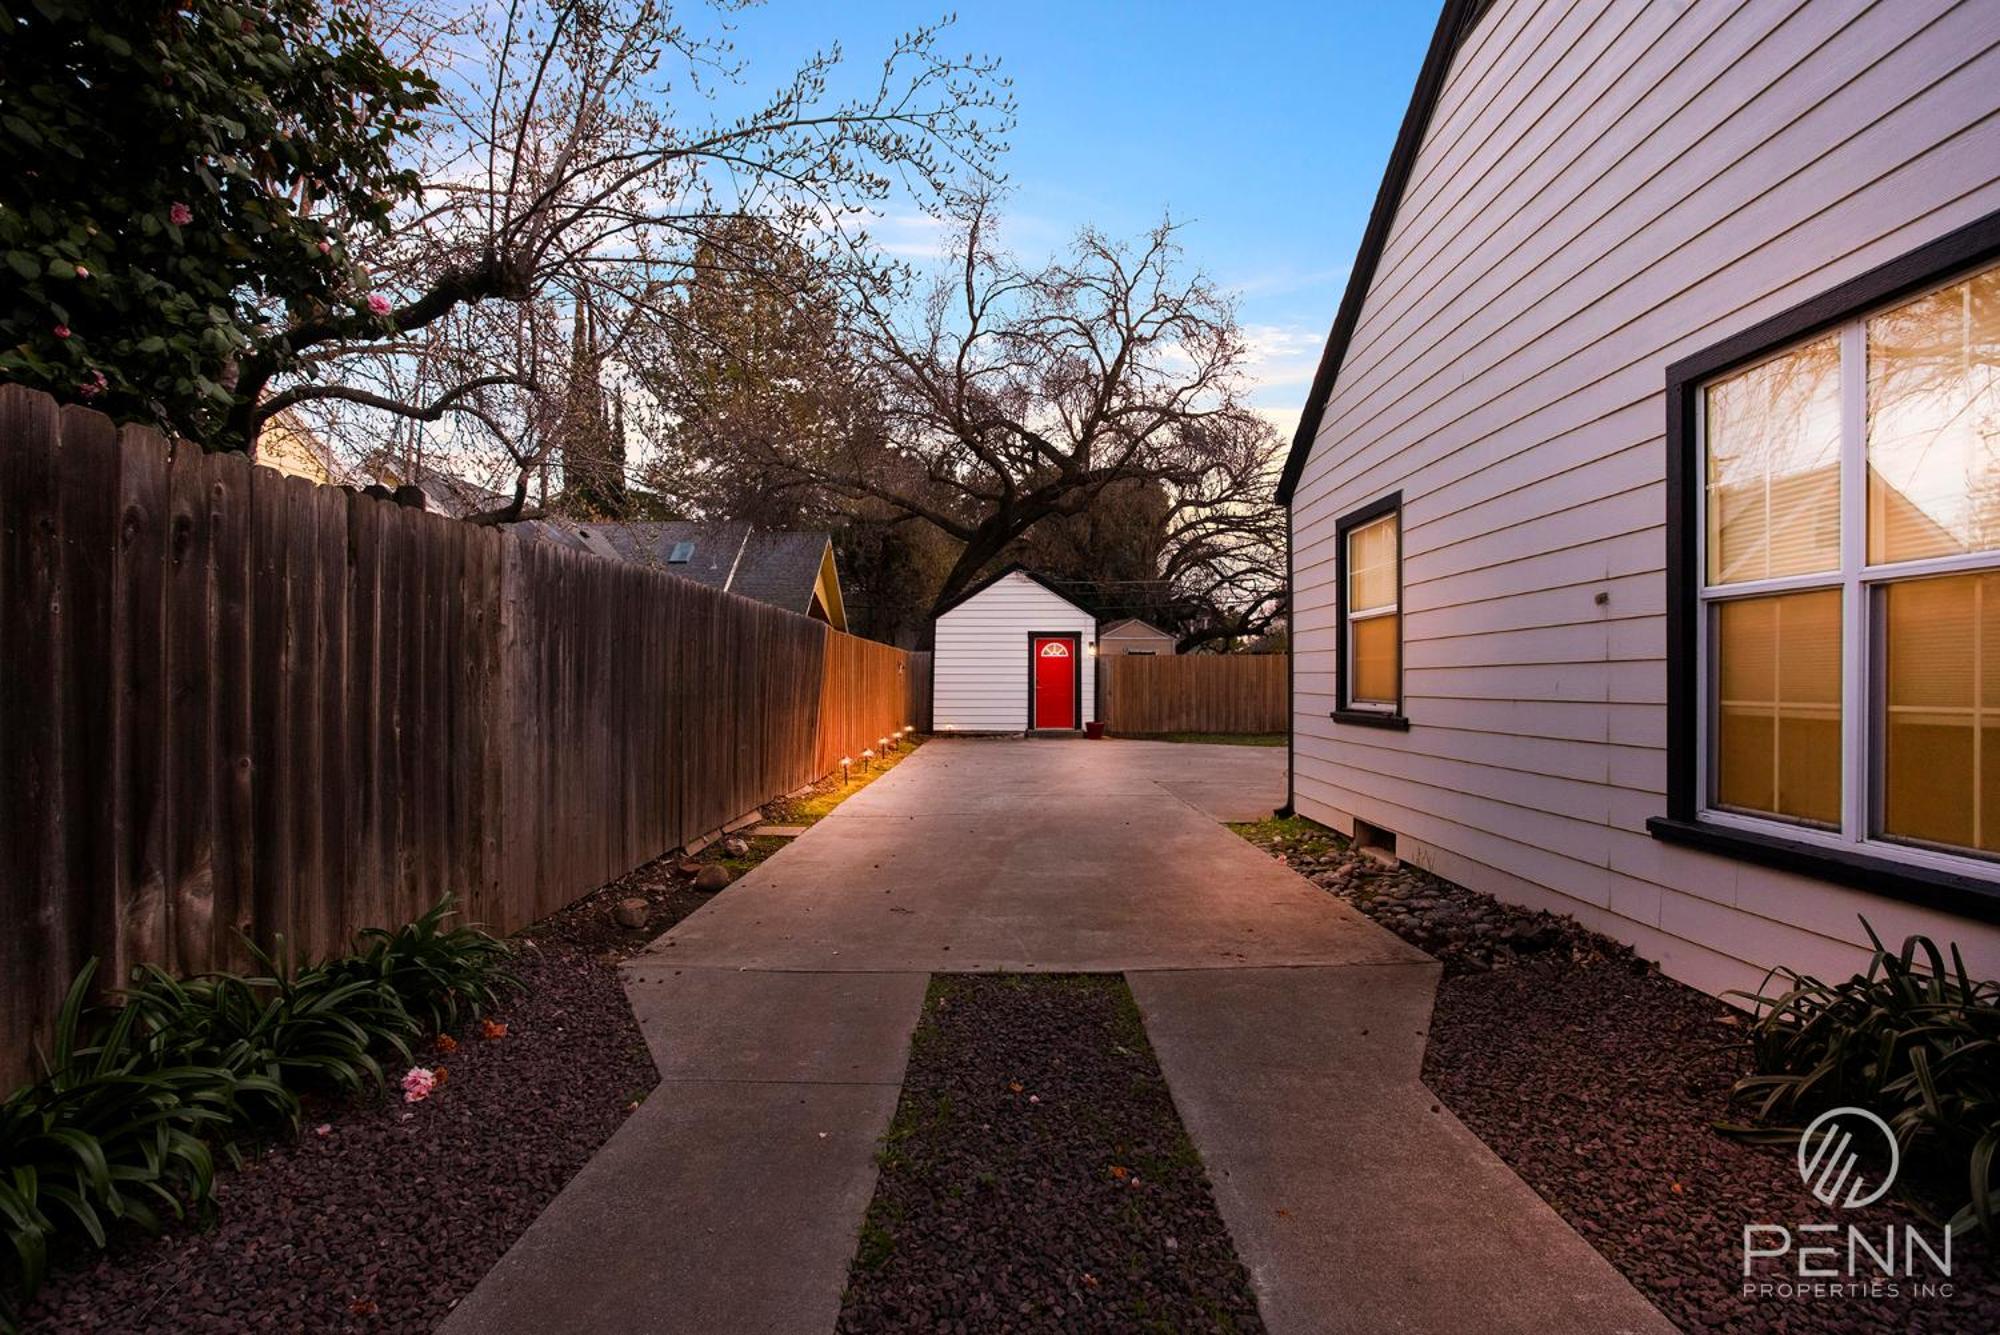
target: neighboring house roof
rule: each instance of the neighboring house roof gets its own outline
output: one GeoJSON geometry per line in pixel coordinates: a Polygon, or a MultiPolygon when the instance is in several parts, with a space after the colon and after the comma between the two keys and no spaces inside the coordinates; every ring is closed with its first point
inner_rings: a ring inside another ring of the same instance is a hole
{"type": "Polygon", "coordinates": [[[1019,573],[1088,615],[1094,615],[1048,578],[1028,568],[1023,563],[1013,562],[964,590],[938,609],[933,615],[933,621],[990,588],[1009,575],[1019,573]]]}
{"type": "Polygon", "coordinates": [[[1170,640],[1177,639],[1174,635],[1140,618],[1123,618],[1101,626],[1098,632],[1100,638],[1118,633],[1133,631],[1142,632],[1160,638],[1170,640]]]}
{"type": "Polygon", "coordinates": [[[1288,504],[1301,476],[1383,250],[1386,246],[1396,213],[1457,50],[1493,0],[1446,0],[1374,203],[1340,304],[1275,493],[1280,504],[1288,504]]]}
{"type": "Polygon", "coordinates": [[[648,565],[696,582],[828,622],[837,629],[846,629],[845,611],[830,534],[823,531],[779,531],[741,524],[664,521],[559,523],[543,520],[509,526],[529,538],[551,541],[603,557],[648,565]]]}
{"type": "Polygon", "coordinates": [[[421,461],[411,465],[385,462],[372,470],[372,480],[392,490],[404,485],[415,485],[424,493],[427,509],[453,518],[464,519],[497,511],[511,504],[513,497],[477,484],[439,467],[421,461]]]}

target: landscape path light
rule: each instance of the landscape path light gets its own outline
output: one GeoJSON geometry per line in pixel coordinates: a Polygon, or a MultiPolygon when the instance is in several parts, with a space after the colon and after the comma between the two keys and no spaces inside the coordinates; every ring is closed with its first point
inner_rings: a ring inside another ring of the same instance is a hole
{"type": "Polygon", "coordinates": [[[875,752],[871,749],[864,749],[861,753],[862,767],[865,773],[869,768],[870,764],[873,760],[875,756],[875,752]]]}
{"type": "Polygon", "coordinates": [[[842,770],[844,784],[850,781],[851,776],[850,772],[853,762],[851,757],[844,755],[839,759],[839,764],[842,770]]]}

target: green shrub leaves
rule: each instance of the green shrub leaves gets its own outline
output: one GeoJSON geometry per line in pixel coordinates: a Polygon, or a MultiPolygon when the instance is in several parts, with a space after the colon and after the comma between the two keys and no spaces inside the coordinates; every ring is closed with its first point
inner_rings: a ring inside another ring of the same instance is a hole
{"type": "Polygon", "coordinates": [[[1732,1096],[1749,1107],[1759,1126],[1727,1126],[1722,1129],[1753,1139],[1779,1139],[1798,1134],[1796,1128],[1771,1122],[1803,1122],[1823,1109],[1850,1104],[1875,1112],[1891,1125],[1906,1156],[1947,1164],[1965,1176],[1964,1201],[1948,1221],[1955,1234],[1977,1227],[2000,1239],[1993,1178],[1994,1155],[2000,1148],[2000,982],[1971,980],[1955,945],[1948,964],[1934,941],[1911,936],[1897,953],[1889,950],[1863,920],[1875,952],[1866,973],[1834,985],[1782,968],[1768,977],[1764,995],[1743,994],[1756,1008],[1751,1040],[1756,1073],[1738,1082],[1732,1096]]]}
{"type": "Polygon", "coordinates": [[[349,1095],[386,1084],[384,1058],[410,1059],[412,1041],[477,1017],[520,983],[504,967],[510,948],[475,927],[446,925],[454,910],[449,896],[411,925],[361,932],[351,956],[296,968],[246,942],[263,973],[251,977],[219,972],[181,980],[152,965],[138,968],[115,1006],[90,1004],[96,960],[78,971],[59,1014],[50,1051],[40,1056],[41,1078],[0,1103],[0,1226],[9,1245],[0,1254],[0,1327],[12,1327],[11,1295],[32,1296],[43,1278],[52,1241],[69,1236],[102,1248],[119,1222],[157,1230],[162,1211],[175,1216],[209,1206],[213,1176],[212,1143],[228,1148],[246,1130],[296,1124],[301,1092],[349,1095]]]}

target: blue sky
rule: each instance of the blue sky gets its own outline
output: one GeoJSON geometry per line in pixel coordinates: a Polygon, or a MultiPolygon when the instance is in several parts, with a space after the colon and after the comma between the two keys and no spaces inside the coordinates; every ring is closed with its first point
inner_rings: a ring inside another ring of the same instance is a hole
{"type": "MultiPolygon", "coordinates": [[[[1115,235],[1137,235],[1167,211],[1188,224],[1182,236],[1190,260],[1240,296],[1239,310],[1256,352],[1257,401],[1289,433],[1303,399],[1436,17],[1435,5],[1417,0],[1129,4],[990,1],[964,4],[945,48],[998,56],[1014,82],[1020,116],[1007,166],[1012,185],[1006,242],[1025,257],[1050,252],[1087,222],[1115,235]]],[[[857,0],[853,3],[771,0],[736,17],[736,41],[752,88],[770,84],[813,50],[839,41],[856,69],[873,69],[897,32],[941,17],[940,0],[857,0]]]]}

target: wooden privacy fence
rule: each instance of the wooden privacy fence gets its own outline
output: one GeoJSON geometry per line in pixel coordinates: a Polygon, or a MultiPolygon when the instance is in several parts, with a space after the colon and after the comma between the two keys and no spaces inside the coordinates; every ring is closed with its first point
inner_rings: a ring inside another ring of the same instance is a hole
{"type": "Polygon", "coordinates": [[[1140,734],[1173,732],[1275,733],[1287,730],[1287,678],[1289,659],[1287,655],[1193,655],[1171,656],[1108,655],[1098,660],[1102,716],[1109,731],[1140,734]]]}
{"type": "Polygon", "coordinates": [[[452,891],[472,919],[509,931],[826,773],[842,755],[905,723],[927,726],[929,669],[920,658],[690,581],[280,475],[235,455],[209,455],[15,387],[0,387],[0,885],[0,1086],[12,1084],[79,965],[95,955],[109,984],[145,960],[182,972],[246,964],[236,931],[313,957],[340,950],[361,925],[401,923],[452,891]]]}

